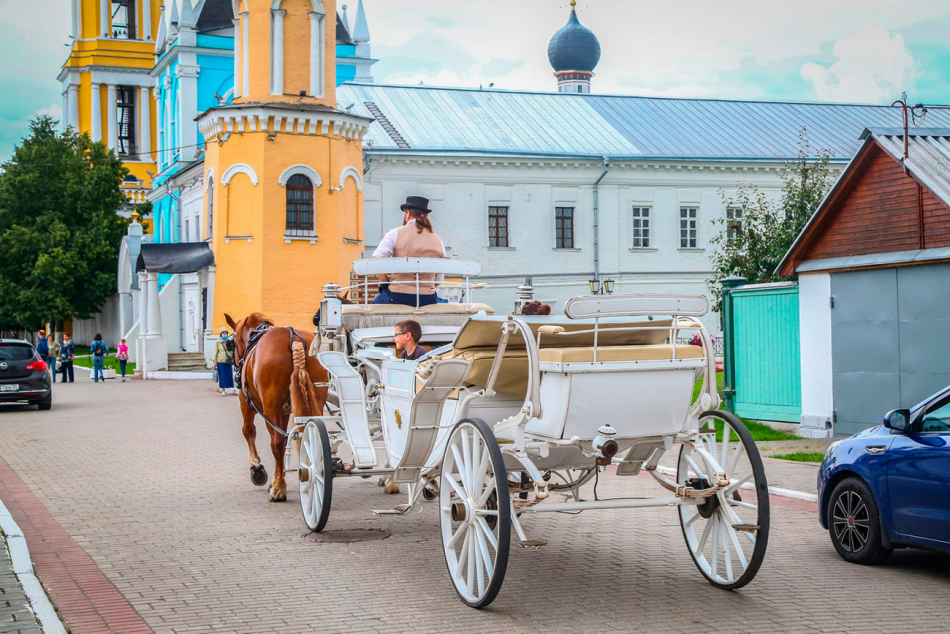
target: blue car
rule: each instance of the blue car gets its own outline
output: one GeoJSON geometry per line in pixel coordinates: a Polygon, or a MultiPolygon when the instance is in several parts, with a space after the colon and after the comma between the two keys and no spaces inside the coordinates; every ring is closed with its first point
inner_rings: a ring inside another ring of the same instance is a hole
{"type": "Polygon", "coordinates": [[[829,531],[834,546],[841,557],[854,564],[882,564],[897,547],[914,547],[950,553],[950,386],[909,410],[899,409],[889,412],[884,419],[884,424],[831,444],[819,471],[818,486],[820,524],[829,531]]]}

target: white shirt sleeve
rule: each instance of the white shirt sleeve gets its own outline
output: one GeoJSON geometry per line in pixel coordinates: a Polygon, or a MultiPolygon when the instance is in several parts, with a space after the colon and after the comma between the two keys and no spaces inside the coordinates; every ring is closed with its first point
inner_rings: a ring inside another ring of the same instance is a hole
{"type": "MultiPolygon", "coordinates": [[[[444,274],[440,273],[436,275],[436,284],[440,284],[444,282],[444,274]]],[[[440,241],[442,245],[442,258],[448,258],[448,256],[444,244],[444,240],[443,242],[440,237],[440,241]]]]}
{"type": "Polygon", "coordinates": [[[393,229],[386,233],[375,250],[372,257],[375,258],[388,258],[393,256],[395,246],[396,246],[397,235],[398,227],[397,229],[393,229]]]}

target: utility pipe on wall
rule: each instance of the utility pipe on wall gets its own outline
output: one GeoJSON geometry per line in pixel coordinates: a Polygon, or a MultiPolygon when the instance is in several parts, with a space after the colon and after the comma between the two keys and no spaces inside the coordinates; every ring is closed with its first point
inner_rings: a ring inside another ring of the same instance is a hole
{"type": "Polygon", "coordinates": [[[602,180],[607,174],[609,170],[610,161],[608,157],[603,156],[603,171],[600,176],[595,182],[593,186],[593,219],[594,259],[593,263],[594,271],[594,279],[599,281],[599,185],[602,180]]]}

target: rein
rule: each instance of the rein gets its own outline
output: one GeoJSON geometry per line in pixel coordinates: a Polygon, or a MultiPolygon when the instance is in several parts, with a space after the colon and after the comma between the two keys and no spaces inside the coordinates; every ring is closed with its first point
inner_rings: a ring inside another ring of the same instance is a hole
{"type": "MultiPolygon", "coordinates": [[[[248,346],[244,354],[237,364],[239,380],[242,387],[242,392],[247,402],[264,420],[271,428],[285,437],[289,435],[287,431],[283,430],[267,417],[251,396],[248,389],[248,385],[245,373],[243,371],[243,367],[251,355],[256,349],[256,345],[267,331],[276,327],[272,324],[264,322],[249,333],[248,346]]],[[[299,333],[291,326],[285,327],[291,333],[290,342],[290,349],[292,352],[292,346],[295,338],[300,340],[303,344],[303,340],[299,333]]]]}

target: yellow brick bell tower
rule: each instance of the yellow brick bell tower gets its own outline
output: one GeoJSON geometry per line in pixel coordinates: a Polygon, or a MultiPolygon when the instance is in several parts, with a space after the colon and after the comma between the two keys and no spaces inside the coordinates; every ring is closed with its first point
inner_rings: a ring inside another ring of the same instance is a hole
{"type": "Polygon", "coordinates": [[[336,0],[235,0],[235,83],[233,104],[212,109],[199,116],[199,127],[207,142],[204,179],[206,208],[212,219],[211,244],[215,256],[214,329],[224,326],[224,312],[237,319],[257,310],[265,313],[280,324],[307,328],[319,302],[321,285],[332,281],[346,285],[353,260],[360,257],[363,238],[362,138],[371,120],[336,109],[335,80],[336,0]]]}

